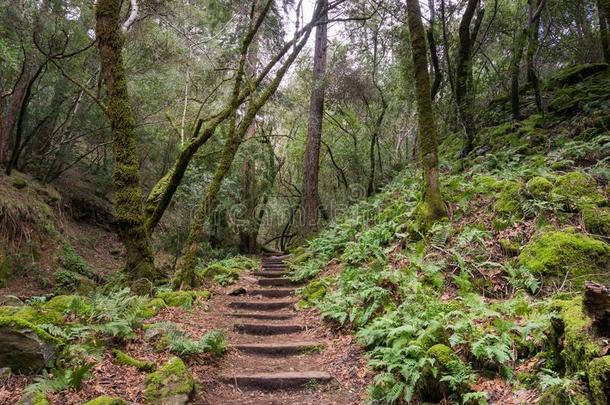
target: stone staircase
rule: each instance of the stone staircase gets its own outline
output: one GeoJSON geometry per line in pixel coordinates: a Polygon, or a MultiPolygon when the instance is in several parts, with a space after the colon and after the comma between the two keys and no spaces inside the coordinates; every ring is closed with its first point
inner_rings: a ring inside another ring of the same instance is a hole
{"type": "Polygon", "coordinates": [[[303,335],[308,329],[308,325],[295,322],[294,306],[296,302],[294,295],[295,284],[285,276],[286,268],[285,257],[277,256],[264,256],[261,261],[261,269],[252,273],[259,288],[246,289],[246,295],[234,297],[228,306],[233,311],[226,315],[235,318],[233,329],[237,333],[230,343],[230,348],[238,352],[240,370],[236,369],[231,373],[220,377],[221,382],[232,385],[239,390],[257,390],[268,391],[297,389],[318,386],[332,381],[331,375],[325,371],[315,368],[317,362],[308,360],[308,356],[314,357],[324,349],[324,343],[306,340],[303,335]]]}

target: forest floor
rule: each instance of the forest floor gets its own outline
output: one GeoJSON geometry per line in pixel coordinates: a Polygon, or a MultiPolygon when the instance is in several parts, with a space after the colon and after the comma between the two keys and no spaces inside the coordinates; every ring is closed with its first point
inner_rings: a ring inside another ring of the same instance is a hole
{"type": "MultiPolygon", "coordinates": [[[[216,285],[210,289],[212,296],[209,300],[198,301],[191,307],[164,307],[152,318],[145,320],[148,325],[172,323],[194,340],[199,339],[212,329],[222,331],[227,339],[228,349],[220,358],[204,353],[182,357],[195,380],[197,388],[189,403],[198,404],[347,404],[363,403],[371,379],[362,352],[349,335],[332,330],[320,320],[316,310],[295,311],[294,293],[296,286],[259,286],[257,271],[242,274],[237,283],[226,287],[216,285]],[[269,335],[265,332],[244,333],[236,328],[235,324],[252,324],[270,327],[292,325],[301,325],[304,330],[298,332],[269,335]],[[258,343],[275,353],[256,353],[258,343]],[[273,381],[261,377],[260,373],[273,373],[273,381]],[[267,295],[286,295],[283,297],[262,297],[261,293],[267,295]],[[260,317],[278,317],[283,319],[256,319],[260,317]],[[242,291],[240,295],[228,295],[233,291],[242,291]],[[248,376],[254,377],[254,381],[244,380],[248,376]],[[325,381],[325,374],[331,377],[329,381],[325,381]],[[278,303],[286,307],[274,308],[278,303]],[[234,308],[242,304],[246,309],[234,308]],[[269,303],[272,308],[263,308],[269,303]]],[[[111,345],[97,358],[91,357],[90,377],[83,381],[80,390],[66,390],[46,395],[52,404],[80,404],[102,395],[113,396],[135,404],[145,403],[144,393],[148,374],[131,366],[118,364],[110,349],[111,345]]],[[[154,339],[149,338],[146,327],[136,332],[136,336],[120,349],[133,358],[152,363],[158,368],[172,357],[170,350],[159,350],[154,339]]],[[[16,403],[23,399],[24,388],[36,380],[31,376],[12,375],[0,383],[0,404],[16,403]]],[[[273,280],[281,280],[274,274],[273,280]]]]}

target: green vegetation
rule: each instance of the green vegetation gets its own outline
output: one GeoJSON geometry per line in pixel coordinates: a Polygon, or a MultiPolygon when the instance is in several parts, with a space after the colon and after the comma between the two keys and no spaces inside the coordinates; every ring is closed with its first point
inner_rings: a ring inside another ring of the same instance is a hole
{"type": "Polygon", "coordinates": [[[195,382],[187,367],[183,361],[176,357],[173,357],[157,371],[149,375],[146,382],[146,387],[144,393],[145,400],[149,403],[158,404],[171,402],[175,397],[184,395],[188,398],[192,394],[195,389],[195,382]]]}
{"type": "Polygon", "coordinates": [[[84,405],[125,405],[125,401],[121,400],[123,399],[107,396],[101,396],[94,399],[83,404],[84,405]]]}
{"type": "Polygon", "coordinates": [[[116,349],[112,351],[112,352],[115,357],[116,361],[120,364],[134,367],[139,370],[151,372],[156,370],[156,363],[148,362],[136,359],[121,351],[121,350],[116,349]]]}

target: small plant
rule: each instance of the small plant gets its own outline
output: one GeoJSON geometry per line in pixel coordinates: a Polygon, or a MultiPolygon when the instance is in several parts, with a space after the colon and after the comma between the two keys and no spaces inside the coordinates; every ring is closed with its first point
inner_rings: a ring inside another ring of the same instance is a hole
{"type": "Polygon", "coordinates": [[[524,289],[528,291],[533,294],[539,290],[541,284],[539,280],[524,266],[514,266],[508,263],[504,267],[504,269],[507,274],[505,277],[508,282],[516,289],[524,289]]]}
{"type": "Polygon", "coordinates": [[[191,355],[205,353],[209,353],[219,357],[226,351],[226,337],[222,331],[216,330],[208,332],[198,340],[190,339],[186,333],[179,328],[176,324],[169,322],[154,324],[153,328],[162,330],[164,333],[163,342],[170,351],[180,356],[187,355],[191,355]]]}
{"type": "Polygon", "coordinates": [[[24,389],[24,393],[32,396],[39,393],[54,393],[63,391],[69,389],[80,391],[83,381],[90,377],[91,364],[85,364],[73,370],[71,369],[57,369],[49,373],[45,370],[43,371],[43,375],[35,378],[35,382],[29,385],[24,389]]]}

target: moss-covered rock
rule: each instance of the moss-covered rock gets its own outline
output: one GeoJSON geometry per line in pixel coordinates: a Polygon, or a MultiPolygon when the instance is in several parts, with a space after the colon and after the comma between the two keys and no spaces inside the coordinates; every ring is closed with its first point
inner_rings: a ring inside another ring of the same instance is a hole
{"type": "Polygon", "coordinates": [[[187,403],[189,398],[195,390],[195,382],[185,363],[179,358],[173,357],[157,371],[149,375],[146,381],[146,387],[144,393],[144,397],[147,403],[156,404],[174,404],[178,405],[187,403]]]}
{"type": "Polygon", "coordinates": [[[567,280],[578,286],[583,284],[586,279],[597,280],[607,280],[610,263],[610,245],[604,242],[585,235],[569,231],[548,231],[542,233],[525,247],[519,256],[520,263],[535,273],[551,280],[564,280],[567,275],[567,280]]]}
{"type": "Polygon", "coordinates": [[[52,405],[48,398],[46,393],[42,392],[36,392],[38,393],[29,394],[27,393],[22,396],[19,402],[19,405],[52,405]]]}
{"type": "Polygon", "coordinates": [[[553,187],[553,183],[545,177],[540,176],[536,176],[529,180],[526,184],[526,188],[528,195],[539,200],[543,200],[547,198],[553,187]]]}
{"type": "Polygon", "coordinates": [[[551,309],[557,311],[557,316],[552,323],[551,337],[548,340],[550,346],[547,351],[555,358],[551,359],[552,366],[559,371],[564,370],[569,375],[586,370],[591,360],[599,356],[601,352],[601,347],[595,340],[592,334],[592,321],[584,312],[581,297],[577,297],[571,300],[559,300],[554,302],[551,309]]]}
{"type": "Polygon", "coordinates": [[[496,202],[494,208],[497,213],[508,216],[509,215],[517,215],[521,213],[521,209],[523,184],[521,182],[511,181],[504,181],[501,190],[497,196],[496,202]]]}
{"type": "MultiPolygon", "coordinates": [[[[448,383],[441,380],[443,373],[447,372],[449,363],[454,362],[461,362],[459,358],[450,347],[443,344],[435,344],[426,351],[426,357],[434,359],[434,367],[427,367],[422,370],[422,376],[419,389],[421,398],[426,401],[434,402],[438,402],[444,398],[448,397],[450,393],[450,389],[448,383]]],[[[457,392],[461,389],[458,387],[457,392]]]]}
{"type": "Polygon", "coordinates": [[[209,291],[199,291],[191,290],[189,291],[177,291],[163,292],[159,293],[156,297],[162,299],[168,306],[175,307],[188,307],[192,306],[195,302],[208,299],[211,295],[209,291]]]}
{"type": "Polygon", "coordinates": [[[552,192],[561,198],[568,208],[573,206],[581,208],[588,206],[595,206],[604,202],[606,199],[597,189],[597,185],[595,179],[585,173],[575,171],[559,177],[555,186],[552,192]]]}
{"type": "Polygon", "coordinates": [[[157,314],[159,310],[168,306],[165,301],[161,298],[154,298],[149,300],[140,311],[139,316],[142,318],[149,318],[153,317],[157,314]]]}
{"type": "Polygon", "coordinates": [[[549,80],[549,87],[572,85],[582,81],[587,78],[600,73],[607,72],[610,68],[608,64],[604,63],[596,63],[592,64],[581,64],[570,66],[560,71],[549,80]]]}
{"type": "Polygon", "coordinates": [[[31,307],[33,306],[24,306],[14,313],[13,316],[24,320],[36,325],[39,324],[52,324],[56,325],[64,323],[64,315],[60,312],[54,309],[41,306],[31,307]]]}
{"type": "Polygon", "coordinates": [[[56,360],[56,348],[61,342],[33,324],[18,317],[2,317],[0,320],[0,368],[7,367],[15,372],[22,373],[35,373],[46,367],[50,366],[56,360]]]}
{"type": "Polygon", "coordinates": [[[519,243],[506,238],[503,238],[498,241],[503,252],[508,256],[515,256],[519,255],[521,247],[519,243]]]}
{"type": "Polygon", "coordinates": [[[295,266],[303,263],[313,257],[313,252],[309,251],[304,251],[287,260],[288,263],[295,266]]]}
{"type": "Polygon", "coordinates": [[[86,295],[95,289],[96,286],[94,281],[83,275],[69,270],[62,269],[55,273],[55,281],[56,291],[61,293],[72,292],[76,292],[81,295],[86,295]]]}
{"type": "Polygon", "coordinates": [[[587,374],[591,396],[595,405],[608,405],[610,402],[610,356],[605,356],[603,357],[592,360],[588,367],[587,374]]]}
{"type": "Polygon", "coordinates": [[[132,357],[120,350],[114,349],[112,352],[115,358],[117,363],[120,364],[134,367],[139,370],[151,372],[156,369],[156,364],[152,362],[149,362],[136,359],[132,357]]]}
{"type": "Polygon", "coordinates": [[[606,237],[610,237],[610,209],[606,208],[585,207],[582,212],[583,221],[587,231],[590,233],[606,237]]]}
{"type": "Polygon", "coordinates": [[[566,387],[562,385],[553,385],[544,390],[541,395],[537,404],[542,405],[591,405],[587,395],[580,392],[576,392],[570,387],[566,387]]]}
{"type": "Polygon", "coordinates": [[[85,403],[82,405],[124,405],[127,403],[126,402],[119,398],[107,396],[105,395],[96,398],[85,403]]]}
{"type": "Polygon", "coordinates": [[[308,285],[301,289],[299,293],[301,297],[301,299],[298,304],[298,308],[306,308],[310,307],[314,305],[322,299],[326,294],[331,281],[332,280],[328,277],[316,280],[309,283],[308,285]]]}
{"type": "Polygon", "coordinates": [[[62,314],[66,313],[68,311],[73,311],[78,315],[82,315],[88,313],[91,308],[91,300],[87,297],[79,295],[60,295],[54,297],[50,300],[41,306],[45,309],[55,311],[62,314]]]}

